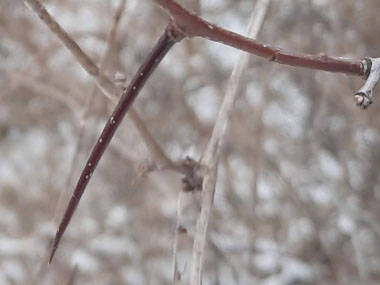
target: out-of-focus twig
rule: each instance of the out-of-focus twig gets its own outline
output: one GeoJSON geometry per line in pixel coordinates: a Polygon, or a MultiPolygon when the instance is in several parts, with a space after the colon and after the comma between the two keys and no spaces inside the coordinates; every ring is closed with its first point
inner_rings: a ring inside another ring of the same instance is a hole
{"type": "MultiPolygon", "coordinates": [[[[231,111],[238,92],[242,76],[249,62],[249,55],[245,54],[241,54],[233,69],[230,79],[227,86],[227,91],[220,109],[217,116],[211,138],[201,160],[201,164],[206,166],[207,170],[203,180],[201,213],[198,218],[195,233],[193,250],[192,267],[190,274],[190,285],[201,285],[202,262],[204,255],[208,222],[210,217],[214,196],[215,187],[217,175],[217,166],[220,149],[220,145],[226,131],[231,111]]],[[[248,29],[249,37],[256,38],[261,28],[270,0],[260,0],[257,3],[251,17],[248,29]]]]}
{"type": "Polygon", "coordinates": [[[78,273],[78,265],[75,265],[72,271],[68,280],[67,285],[74,285],[75,283],[76,278],[78,273]]]}
{"type": "Polygon", "coordinates": [[[358,270],[360,281],[364,284],[368,282],[370,275],[368,269],[368,264],[362,253],[361,246],[359,238],[358,233],[359,232],[355,231],[351,234],[351,239],[353,247],[355,260],[356,260],[356,263],[358,270]]]}
{"type": "Polygon", "coordinates": [[[178,249],[180,236],[183,230],[182,229],[182,212],[183,208],[181,204],[182,196],[184,191],[180,191],[178,197],[177,213],[176,226],[174,237],[173,250],[173,282],[174,284],[179,281],[181,280],[181,274],[178,269],[178,249]]]}

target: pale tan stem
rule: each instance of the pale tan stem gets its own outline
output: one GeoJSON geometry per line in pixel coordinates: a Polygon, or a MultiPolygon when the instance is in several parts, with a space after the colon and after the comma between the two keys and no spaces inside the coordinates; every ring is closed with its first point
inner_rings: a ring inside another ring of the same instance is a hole
{"type": "MultiPolygon", "coordinates": [[[[204,256],[208,224],[211,212],[214,196],[217,173],[217,167],[220,150],[220,144],[225,134],[234,102],[237,96],[242,76],[249,62],[249,55],[242,53],[234,67],[229,81],[222,105],[218,113],[212,134],[209,142],[201,160],[201,164],[207,167],[207,171],[204,177],[203,183],[202,194],[201,211],[197,221],[193,247],[192,268],[190,274],[190,285],[200,285],[202,274],[202,264],[204,256]]],[[[270,0],[259,0],[256,5],[251,17],[248,29],[248,35],[252,38],[256,38],[261,28],[270,0]]]]}

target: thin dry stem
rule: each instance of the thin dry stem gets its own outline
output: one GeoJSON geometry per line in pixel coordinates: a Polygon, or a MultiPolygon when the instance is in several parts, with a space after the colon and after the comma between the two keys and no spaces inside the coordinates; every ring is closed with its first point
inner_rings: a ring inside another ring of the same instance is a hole
{"type": "Polygon", "coordinates": [[[178,269],[178,247],[180,235],[180,229],[182,222],[182,207],[181,203],[183,192],[184,191],[180,191],[178,196],[177,215],[177,220],[174,238],[173,249],[173,283],[175,283],[181,280],[181,275],[178,269]]]}
{"type": "Polygon", "coordinates": [[[73,269],[67,282],[67,285],[74,285],[76,282],[75,283],[76,279],[76,278],[78,274],[78,265],[75,265],[73,269]]]}
{"type": "Polygon", "coordinates": [[[109,98],[119,97],[119,91],[110,79],[104,75],[98,67],[90,57],[86,55],[76,42],[69,35],[54,19],[48,12],[39,0],[25,0],[25,1],[30,7],[39,17],[46,25],[61,41],[67,48],[75,58],[81,65],[95,80],[98,85],[109,98]]]}
{"type": "Polygon", "coordinates": [[[368,265],[367,261],[364,257],[361,248],[361,243],[359,239],[359,235],[358,231],[354,231],[351,235],[351,239],[354,252],[354,255],[356,263],[360,281],[364,284],[368,282],[370,275],[368,271],[369,266],[368,265]]]}
{"type": "MultiPolygon", "coordinates": [[[[237,96],[242,76],[249,62],[249,55],[245,54],[241,54],[237,62],[234,67],[227,87],[227,91],[223,102],[218,114],[210,140],[201,160],[201,164],[207,167],[207,171],[203,181],[201,212],[198,219],[195,233],[193,250],[192,267],[190,275],[190,285],[196,285],[201,284],[202,264],[204,256],[208,223],[210,217],[214,196],[215,187],[217,175],[217,166],[220,149],[220,145],[226,131],[231,111],[235,100],[237,96]]],[[[262,0],[258,1],[252,14],[248,28],[248,35],[253,38],[256,38],[261,28],[270,0],[262,0]]]]}
{"type": "Polygon", "coordinates": [[[37,94],[51,98],[67,106],[71,111],[73,115],[74,119],[79,119],[78,112],[80,106],[77,101],[70,96],[63,92],[57,88],[39,80],[38,78],[34,78],[29,75],[22,73],[14,76],[15,83],[14,81],[15,86],[24,86],[32,90],[37,94]]]}

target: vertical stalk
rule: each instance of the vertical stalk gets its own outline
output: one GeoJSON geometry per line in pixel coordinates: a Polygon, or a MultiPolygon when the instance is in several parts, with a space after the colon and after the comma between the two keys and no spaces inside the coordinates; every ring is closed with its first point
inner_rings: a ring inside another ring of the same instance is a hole
{"type": "MultiPolygon", "coordinates": [[[[215,187],[217,179],[218,164],[221,148],[221,144],[225,136],[234,104],[238,94],[241,79],[249,63],[249,55],[242,52],[233,68],[231,76],[228,83],[226,93],[216,119],[210,140],[202,156],[201,163],[207,170],[203,178],[202,193],[201,210],[197,220],[194,238],[192,260],[189,285],[202,285],[202,277],[203,261],[205,254],[208,224],[210,219],[215,192],[215,187]]],[[[256,38],[261,28],[266,15],[270,0],[260,0],[256,2],[255,7],[251,15],[248,27],[248,35],[253,38],[256,38]]]]}

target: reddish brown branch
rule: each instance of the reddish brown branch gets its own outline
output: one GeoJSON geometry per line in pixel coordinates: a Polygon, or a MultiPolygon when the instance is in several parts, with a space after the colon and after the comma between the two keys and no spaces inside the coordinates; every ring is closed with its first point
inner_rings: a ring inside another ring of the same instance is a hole
{"type": "Polygon", "coordinates": [[[128,110],[141,89],[157,66],[174,44],[177,41],[182,40],[182,34],[178,32],[172,24],[169,24],[164,33],[137,72],[133,78],[129,86],[123,94],[120,100],[109,119],[94,147],[85,166],[77,183],[76,187],[64,214],[55,237],[49,259],[49,263],[51,263],[60,241],[74,213],[87,185],[109,143],[128,110]]]}
{"type": "Polygon", "coordinates": [[[153,0],[168,11],[177,26],[186,36],[191,37],[198,36],[236,48],[277,63],[293,66],[347,74],[351,75],[364,76],[366,72],[362,60],[348,59],[337,57],[332,57],[324,54],[312,55],[286,51],[279,48],[268,45],[262,44],[252,39],[230,31],[211,23],[188,11],[172,0],[153,0]]]}

